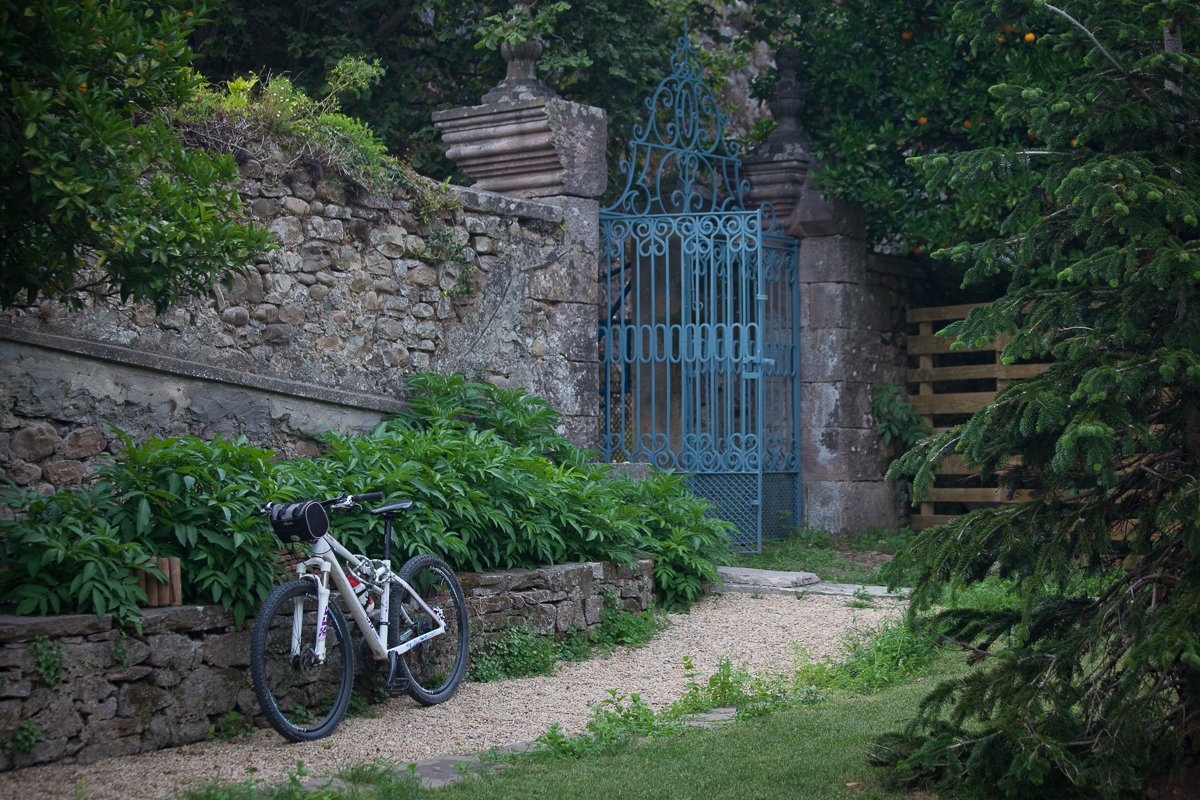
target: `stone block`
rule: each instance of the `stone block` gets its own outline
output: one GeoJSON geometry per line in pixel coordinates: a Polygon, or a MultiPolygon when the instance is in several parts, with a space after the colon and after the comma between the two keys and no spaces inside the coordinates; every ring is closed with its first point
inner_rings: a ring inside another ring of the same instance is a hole
{"type": "Polygon", "coordinates": [[[190,668],[199,662],[199,643],[187,636],[173,633],[167,633],[153,636],[148,640],[149,652],[146,662],[157,667],[163,667],[173,670],[184,670],[190,668]]]}
{"type": "Polygon", "coordinates": [[[601,621],[601,616],[604,609],[604,600],[602,596],[594,595],[585,599],[583,607],[584,619],[587,626],[591,626],[598,625],[601,621]]]}
{"type": "MultiPolygon", "coordinates": [[[[218,606],[207,606],[186,605],[182,606],[144,609],[142,613],[142,635],[183,632],[196,633],[208,631],[222,631],[233,626],[233,616],[218,606]]],[[[0,620],[0,632],[4,625],[0,620]]]]}
{"type": "Polygon", "coordinates": [[[69,460],[53,460],[45,463],[42,467],[42,474],[46,481],[59,488],[75,486],[84,480],[87,474],[86,470],[83,464],[77,461],[69,460]]]}
{"type": "Polygon", "coordinates": [[[166,708],[173,703],[173,697],[165,690],[145,682],[135,682],[123,685],[119,690],[118,696],[117,713],[119,717],[134,718],[147,720],[157,712],[166,708]]]}
{"type": "Polygon", "coordinates": [[[583,601],[574,599],[568,599],[556,604],[555,632],[564,633],[572,629],[579,630],[587,626],[583,601]]]}
{"type": "Polygon", "coordinates": [[[53,426],[45,422],[35,421],[16,431],[11,440],[10,447],[12,454],[17,458],[32,462],[38,461],[52,454],[62,441],[53,426]]]}
{"type": "Polygon", "coordinates": [[[873,429],[853,428],[816,428],[802,430],[801,443],[801,462],[803,466],[805,480],[830,481],[871,481],[882,480],[888,461],[884,454],[881,442],[873,429]]]}
{"type": "Polygon", "coordinates": [[[593,591],[593,581],[592,570],[585,564],[565,564],[541,568],[539,572],[544,575],[547,586],[566,597],[579,598],[591,595],[593,591]]]}
{"type": "Polygon", "coordinates": [[[60,451],[61,455],[67,458],[74,459],[88,458],[103,452],[108,445],[108,441],[101,428],[97,426],[87,426],[71,431],[66,437],[60,451]]]}
{"type": "Polygon", "coordinates": [[[136,735],[117,738],[102,738],[93,740],[82,748],[78,753],[76,757],[80,763],[88,764],[106,758],[111,758],[135,754],[142,751],[141,737],[136,735]]]}
{"type": "Polygon", "coordinates": [[[868,248],[863,240],[844,236],[823,236],[804,240],[801,245],[799,259],[799,279],[801,283],[843,283],[862,284],[866,282],[866,267],[868,248]]]}
{"type": "Polygon", "coordinates": [[[5,615],[0,615],[0,642],[18,642],[29,641],[39,636],[45,636],[52,639],[70,636],[82,636],[111,630],[112,626],[111,616],[81,615],[63,615],[48,617],[28,617],[5,615]]]}
{"type": "Polygon", "coordinates": [[[803,428],[874,428],[875,422],[872,413],[872,387],[868,382],[839,382],[801,383],[801,424],[803,428]]]}
{"type": "Polygon", "coordinates": [[[544,635],[555,634],[558,615],[555,606],[547,604],[534,606],[528,609],[528,617],[526,623],[530,629],[536,633],[544,635]]]}
{"type": "Polygon", "coordinates": [[[815,187],[813,177],[817,170],[815,166],[809,170],[809,179],[800,194],[795,207],[784,222],[785,231],[790,235],[807,241],[814,237],[845,235],[865,240],[865,223],[862,209],[850,202],[826,198],[815,187]]]}
{"type": "Polygon", "coordinates": [[[607,140],[607,120],[603,110],[551,97],[540,97],[525,100],[499,102],[435,112],[433,118],[447,146],[447,156],[475,180],[474,188],[525,198],[556,196],[599,197],[608,184],[605,150],[607,140]]]}
{"type": "Polygon", "coordinates": [[[251,631],[245,630],[222,635],[208,640],[205,645],[203,653],[204,662],[217,667],[248,666],[249,662],[251,631]]]}
{"type": "Polygon", "coordinates": [[[267,228],[283,248],[296,248],[304,241],[305,233],[304,228],[300,221],[294,217],[286,216],[273,220],[267,228]]]}
{"type": "Polygon", "coordinates": [[[853,532],[875,527],[896,527],[901,521],[899,504],[891,486],[881,481],[867,482],[824,481],[806,480],[803,488],[804,504],[804,525],[838,534],[853,532]]]}
{"type": "Polygon", "coordinates": [[[864,383],[893,379],[903,363],[903,354],[889,335],[873,331],[837,328],[805,331],[800,341],[800,360],[801,380],[806,383],[841,382],[864,383]]]}
{"type": "Polygon", "coordinates": [[[137,665],[135,666],[120,667],[109,671],[105,676],[107,680],[115,683],[139,681],[145,679],[153,672],[153,668],[147,665],[137,665]]]}

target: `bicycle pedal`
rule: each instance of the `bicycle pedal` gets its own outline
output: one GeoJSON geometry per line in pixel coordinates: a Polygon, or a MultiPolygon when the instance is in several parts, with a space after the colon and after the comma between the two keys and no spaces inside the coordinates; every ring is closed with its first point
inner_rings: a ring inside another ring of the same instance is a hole
{"type": "Polygon", "coordinates": [[[403,694],[407,692],[409,684],[408,679],[400,674],[398,669],[399,657],[394,653],[389,653],[389,670],[387,680],[385,685],[388,692],[394,695],[403,694]]]}

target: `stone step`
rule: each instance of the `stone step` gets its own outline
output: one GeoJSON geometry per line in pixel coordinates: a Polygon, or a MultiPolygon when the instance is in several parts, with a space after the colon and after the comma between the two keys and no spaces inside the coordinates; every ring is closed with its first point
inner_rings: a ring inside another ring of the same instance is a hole
{"type": "Polygon", "coordinates": [[[839,596],[852,596],[864,594],[871,597],[888,598],[902,598],[907,596],[910,590],[903,587],[893,592],[884,586],[839,583],[823,581],[813,573],[729,567],[718,567],[717,571],[720,581],[706,586],[706,591],[790,595],[800,593],[839,596]]]}

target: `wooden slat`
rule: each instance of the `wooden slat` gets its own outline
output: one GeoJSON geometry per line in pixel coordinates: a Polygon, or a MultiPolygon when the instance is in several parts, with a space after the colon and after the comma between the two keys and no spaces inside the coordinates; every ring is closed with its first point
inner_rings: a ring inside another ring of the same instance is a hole
{"type": "Polygon", "coordinates": [[[992,378],[1013,380],[1032,377],[1046,370],[1049,364],[1026,364],[1006,366],[991,364],[979,364],[928,368],[913,368],[908,370],[907,379],[911,384],[924,381],[935,382],[962,380],[975,380],[992,378]]]}
{"type": "Polygon", "coordinates": [[[930,492],[930,500],[937,502],[953,502],[968,503],[989,502],[993,503],[1022,502],[1032,497],[1032,493],[1028,491],[1017,491],[1010,501],[1007,490],[998,488],[965,487],[961,488],[953,487],[940,488],[935,486],[930,492]]]}
{"type": "Polygon", "coordinates": [[[920,530],[956,519],[958,515],[926,514],[915,514],[910,517],[910,526],[915,530],[920,530]]]}
{"type": "MultiPolygon", "coordinates": [[[[908,355],[940,355],[950,353],[956,339],[932,335],[914,335],[907,338],[908,355]]],[[[978,349],[971,348],[957,349],[952,352],[965,352],[980,353],[993,351],[993,347],[989,345],[978,349]]]]}
{"type": "Polygon", "coordinates": [[[910,308],[907,313],[907,320],[912,323],[945,321],[949,322],[964,318],[972,309],[990,304],[984,303],[975,303],[949,306],[920,308],[914,309],[910,308]]]}
{"type": "Polygon", "coordinates": [[[971,392],[969,393],[951,393],[935,395],[920,395],[910,396],[909,400],[915,410],[922,415],[973,413],[996,397],[996,392],[971,392]]]}

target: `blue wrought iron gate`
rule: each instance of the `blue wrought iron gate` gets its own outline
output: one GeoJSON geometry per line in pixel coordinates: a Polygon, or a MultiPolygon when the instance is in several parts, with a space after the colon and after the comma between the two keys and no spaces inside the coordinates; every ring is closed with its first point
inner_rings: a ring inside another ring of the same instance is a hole
{"type": "Polygon", "coordinates": [[[716,515],[733,523],[736,548],[758,552],[764,536],[794,525],[800,514],[798,295],[797,269],[798,243],[780,233],[769,207],[746,210],[737,147],[724,139],[724,118],[703,79],[697,51],[684,35],[672,60],[673,71],[647,101],[648,120],[634,128],[628,159],[620,164],[627,181],[619,198],[600,212],[602,280],[607,296],[607,317],[601,322],[602,445],[609,460],[645,463],[686,473],[693,490],[712,502],[716,515]]]}

